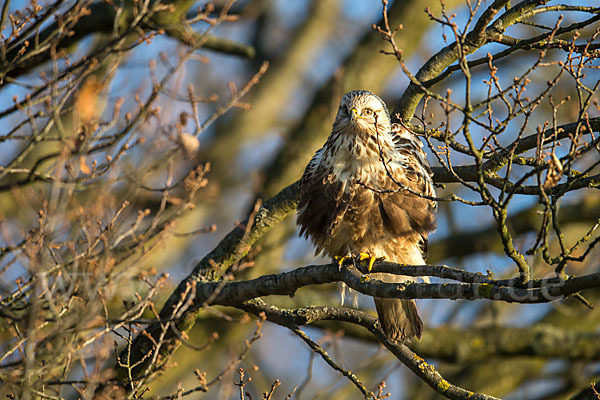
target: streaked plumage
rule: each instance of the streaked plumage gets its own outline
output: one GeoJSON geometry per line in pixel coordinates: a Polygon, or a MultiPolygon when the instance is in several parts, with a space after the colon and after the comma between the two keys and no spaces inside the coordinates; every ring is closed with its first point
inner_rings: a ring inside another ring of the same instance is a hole
{"type": "MultiPolygon", "coordinates": [[[[306,168],[301,181],[301,195],[296,222],[301,226],[301,233],[310,238],[315,245],[317,254],[322,252],[333,258],[363,252],[376,257],[384,257],[393,262],[415,265],[424,264],[424,249],[428,233],[435,228],[435,202],[417,195],[435,196],[434,188],[421,142],[410,132],[398,124],[391,124],[389,113],[381,98],[367,91],[352,91],[343,96],[330,136],[323,147],[318,150],[306,168]]],[[[422,326],[414,300],[404,300],[376,298],[375,302],[382,328],[391,341],[404,340],[414,336],[421,337],[422,326]]],[[[407,277],[378,273],[373,277],[388,282],[403,282],[407,277]]]]}

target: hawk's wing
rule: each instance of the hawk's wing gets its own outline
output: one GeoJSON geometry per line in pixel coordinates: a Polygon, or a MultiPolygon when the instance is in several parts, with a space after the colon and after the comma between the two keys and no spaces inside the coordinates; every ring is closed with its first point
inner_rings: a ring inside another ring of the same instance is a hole
{"type": "Polygon", "coordinates": [[[401,236],[416,236],[422,243],[426,245],[427,233],[435,229],[435,214],[436,202],[421,196],[435,197],[435,190],[431,177],[431,172],[419,139],[398,124],[392,124],[392,134],[394,141],[394,148],[386,153],[386,160],[385,176],[377,174],[374,184],[380,191],[393,191],[393,193],[380,193],[380,210],[385,228],[394,235],[401,236]]]}
{"type": "Polygon", "coordinates": [[[324,250],[323,246],[327,238],[334,235],[353,197],[353,190],[347,190],[346,181],[336,179],[332,172],[322,161],[326,147],[322,147],[317,151],[307,166],[301,179],[300,192],[300,200],[298,205],[297,224],[301,226],[300,234],[310,238],[315,245],[317,254],[324,250]]]}

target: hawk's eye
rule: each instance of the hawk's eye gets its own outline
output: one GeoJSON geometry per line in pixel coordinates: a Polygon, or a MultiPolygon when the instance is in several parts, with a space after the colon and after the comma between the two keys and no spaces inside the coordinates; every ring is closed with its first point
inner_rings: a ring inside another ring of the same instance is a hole
{"type": "Polygon", "coordinates": [[[374,112],[370,109],[367,108],[363,110],[363,114],[367,116],[371,116],[373,113],[374,112]]]}

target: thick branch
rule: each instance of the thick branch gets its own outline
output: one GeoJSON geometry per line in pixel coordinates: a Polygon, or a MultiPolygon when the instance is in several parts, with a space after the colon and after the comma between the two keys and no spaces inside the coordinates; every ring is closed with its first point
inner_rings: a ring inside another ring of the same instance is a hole
{"type": "MultiPolygon", "coordinates": [[[[288,272],[262,276],[253,280],[223,283],[207,282],[198,286],[194,306],[200,308],[210,297],[212,304],[233,305],[258,297],[273,295],[293,295],[300,288],[308,285],[343,282],[353,289],[370,296],[388,298],[411,299],[465,299],[470,300],[485,299],[527,304],[532,303],[543,303],[558,300],[583,290],[600,287],[600,273],[591,274],[566,280],[558,280],[554,278],[546,280],[534,280],[526,287],[504,286],[505,281],[494,281],[477,274],[465,275],[469,279],[477,280],[481,279],[482,283],[433,284],[411,283],[384,283],[362,274],[358,269],[351,267],[339,268],[337,264],[307,266],[288,272]]],[[[389,263],[383,263],[374,267],[373,272],[385,272],[399,275],[448,277],[456,274],[455,270],[441,266],[412,266],[389,263]]]]}
{"type": "Polygon", "coordinates": [[[300,181],[296,181],[284,189],[275,196],[266,202],[259,209],[252,221],[244,220],[239,226],[235,228],[219,243],[217,247],[205,256],[197,265],[190,276],[196,278],[201,273],[205,274],[209,270],[215,270],[216,265],[216,277],[221,277],[225,270],[247,254],[253,244],[268,231],[290,214],[296,210],[297,205],[299,198],[300,181]],[[250,224],[251,228],[247,233],[245,229],[250,224]]]}

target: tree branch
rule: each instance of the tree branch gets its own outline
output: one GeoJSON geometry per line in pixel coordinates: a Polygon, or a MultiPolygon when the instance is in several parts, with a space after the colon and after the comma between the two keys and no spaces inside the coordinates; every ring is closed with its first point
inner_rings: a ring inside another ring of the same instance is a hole
{"type": "Polygon", "coordinates": [[[404,283],[385,283],[371,278],[353,267],[345,267],[340,270],[338,265],[334,263],[325,265],[313,265],[278,274],[266,275],[247,281],[225,282],[205,282],[198,285],[194,306],[199,307],[211,298],[211,304],[234,305],[258,297],[273,295],[286,295],[293,296],[299,288],[310,285],[343,282],[353,289],[370,296],[376,297],[406,299],[463,299],[472,300],[485,299],[525,304],[549,302],[565,298],[582,290],[600,287],[600,272],[563,280],[556,278],[531,280],[526,287],[518,287],[518,280],[495,281],[480,274],[474,274],[444,266],[413,266],[390,263],[378,263],[371,271],[411,276],[431,276],[443,278],[464,280],[471,283],[459,283],[429,284],[408,282],[404,283]]]}
{"type": "Polygon", "coordinates": [[[247,45],[225,38],[221,38],[196,32],[184,25],[176,25],[178,24],[169,26],[165,29],[165,33],[169,36],[178,40],[181,42],[194,48],[202,48],[225,54],[233,55],[248,59],[253,59],[255,55],[255,51],[254,47],[247,45]]]}
{"type": "Polygon", "coordinates": [[[443,378],[435,368],[412,351],[404,344],[390,342],[380,328],[376,317],[362,311],[340,307],[312,307],[307,309],[293,310],[281,310],[260,300],[243,303],[239,308],[257,315],[264,312],[268,320],[287,327],[295,325],[305,325],[318,320],[332,319],[343,321],[362,326],[374,334],[379,342],[383,344],[405,365],[437,392],[450,399],[471,399],[490,400],[496,398],[484,394],[474,393],[454,385],[443,378]]]}

